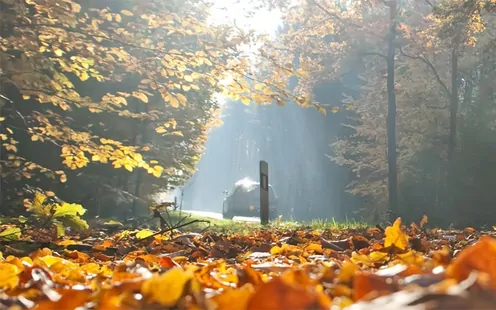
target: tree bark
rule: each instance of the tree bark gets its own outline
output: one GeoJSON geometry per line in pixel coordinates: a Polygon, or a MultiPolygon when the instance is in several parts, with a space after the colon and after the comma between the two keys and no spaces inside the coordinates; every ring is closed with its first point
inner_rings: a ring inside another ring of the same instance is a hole
{"type": "Polygon", "coordinates": [[[449,139],[448,146],[448,164],[451,170],[453,168],[454,162],[456,143],[457,127],[457,116],[459,99],[458,90],[458,61],[457,48],[453,47],[451,55],[451,86],[450,111],[449,139]]]}
{"type": "Polygon", "coordinates": [[[388,197],[390,216],[392,221],[397,216],[398,208],[398,196],[397,173],[397,161],[396,138],[396,109],[395,76],[395,59],[396,45],[395,47],[396,30],[397,0],[392,0],[389,4],[389,22],[390,26],[388,38],[387,65],[387,85],[388,105],[387,126],[388,174],[388,197]]]}

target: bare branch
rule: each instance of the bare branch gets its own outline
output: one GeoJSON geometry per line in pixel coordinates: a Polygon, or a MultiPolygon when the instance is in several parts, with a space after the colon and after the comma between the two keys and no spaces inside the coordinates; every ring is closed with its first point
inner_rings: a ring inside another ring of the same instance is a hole
{"type": "Polygon", "coordinates": [[[359,53],[359,55],[363,57],[368,56],[377,56],[381,57],[385,59],[387,58],[387,56],[382,54],[378,52],[362,52],[364,53],[359,53]]]}

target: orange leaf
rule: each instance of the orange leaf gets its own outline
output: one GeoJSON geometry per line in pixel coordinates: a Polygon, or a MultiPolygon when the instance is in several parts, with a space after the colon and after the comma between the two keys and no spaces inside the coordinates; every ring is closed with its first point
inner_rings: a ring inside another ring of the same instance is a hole
{"type": "Polygon", "coordinates": [[[179,266],[176,262],[171,259],[170,257],[165,256],[161,258],[160,257],[159,265],[162,267],[167,268],[171,268],[177,266],[179,266]]]}
{"type": "Polygon", "coordinates": [[[427,222],[428,224],[428,217],[425,215],[424,215],[421,220],[420,223],[420,228],[422,228],[427,222]]]}
{"type": "Polygon", "coordinates": [[[221,310],[226,309],[224,310],[229,310],[233,309],[233,305],[236,305],[236,309],[245,309],[250,299],[255,291],[252,285],[248,283],[239,289],[232,289],[224,291],[223,293],[212,298],[211,301],[216,304],[215,309],[221,310]]]}
{"type": "Polygon", "coordinates": [[[484,272],[490,276],[493,289],[496,289],[496,240],[489,236],[482,236],[479,241],[472,246],[468,247],[461,251],[458,255],[448,267],[446,272],[448,277],[452,277],[459,281],[466,279],[473,270],[484,272]]]}
{"type": "Polygon", "coordinates": [[[476,230],[474,228],[470,227],[466,227],[464,230],[465,233],[471,234],[475,233],[476,230]]]}
{"type": "Polygon", "coordinates": [[[61,297],[58,301],[54,302],[50,300],[46,300],[42,301],[37,305],[36,309],[42,310],[47,309],[45,310],[60,309],[76,309],[83,306],[88,300],[91,294],[91,291],[85,290],[65,290],[61,292],[61,297]]]}
{"type": "Polygon", "coordinates": [[[322,293],[299,286],[289,284],[281,278],[279,277],[259,286],[256,292],[252,296],[247,305],[246,310],[273,309],[329,309],[330,303],[330,299],[326,296],[320,296],[322,293]]]}
{"type": "Polygon", "coordinates": [[[90,258],[88,254],[77,251],[73,251],[71,252],[66,254],[66,256],[70,258],[74,261],[78,263],[86,263],[89,259],[90,258]]]}

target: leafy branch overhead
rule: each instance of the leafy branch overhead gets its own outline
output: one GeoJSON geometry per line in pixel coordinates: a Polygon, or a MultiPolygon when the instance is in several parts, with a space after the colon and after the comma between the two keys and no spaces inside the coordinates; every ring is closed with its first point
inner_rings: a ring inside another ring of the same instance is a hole
{"type": "MultiPolygon", "coordinates": [[[[254,41],[254,36],[238,29],[208,24],[205,4],[186,1],[181,6],[157,0],[122,4],[118,10],[111,6],[71,1],[16,1],[2,0],[2,26],[5,30],[1,37],[0,60],[3,64],[0,83],[18,91],[7,94],[11,102],[1,135],[4,149],[9,153],[8,161],[1,163],[8,166],[15,160],[15,169],[10,169],[9,174],[19,179],[30,176],[37,170],[52,179],[67,180],[65,173],[56,173],[44,164],[19,156],[19,135],[28,135],[33,144],[48,143],[60,149],[61,163],[65,169],[75,170],[87,167],[91,162],[107,164],[130,171],[141,169],[156,177],[173,174],[176,167],[147,155],[149,147],[131,140],[110,136],[108,129],[112,127],[111,119],[128,119],[153,124],[157,135],[176,141],[189,141],[188,131],[196,131],[197,122],[203,122],[201,126],[212,123],[198,119],[192,122],[184,118],[184,111],[193,111],[205,97],[220,92],[246,103],[253,102],[259,103],[284,102],[291,99],[292,95],[283,82],[266,81],[263,89],[256,87],[247,57],[238,46],[254,41]],[[85,120],[101,119],[100,125],[80,123],[85,120]],[[31,109],[21,108],[25,103],[38,107],[31,109]]],[[[210,111],[210,119],[214,118],[214,111],[210,111]]]]}

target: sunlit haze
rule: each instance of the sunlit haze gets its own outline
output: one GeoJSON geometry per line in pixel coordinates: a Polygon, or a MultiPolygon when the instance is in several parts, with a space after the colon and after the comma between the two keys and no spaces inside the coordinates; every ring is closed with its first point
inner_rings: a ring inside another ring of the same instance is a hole
{"type": "MultiPolygon", "coordinates": [[[[249,15],[247,13],[254,9],[248,0],[242,4],[235,0],[217,0],[215,5],[212,9],[212,14],[210,20],[211,23],[216,24],[234,24],[238,27],[244,30],[253,30],[258,34],[266,34],[273,37],[275,34],[277,29],[281,24],[281,16],[278,11],[258,10],[254,13],[249,15]]],[[[258,45],[246,46],[240,47],[252,57],[255,57],[258,45]]],[[[215,94],[214,96],[220,105],[224,105],[228,101],[226,97],[220,94],[215,94]]],[[[226,79],[225,82],[229,83],[230,79],[226,79]]]]}
{"type": "Polygon", "coordinates": [[[237,3],[237,0],[219,0],[215,1],[216,5],[212,9],[211,22],[215,24],[233,23],[235,22],[237,26],[247,30],[252,29],[260,33],[274,34],[281,22],[281,16],[278,11],[258,10],[256,13],[249,17],[246,16],[247,11],[251,9],[250,1],[247,1],[243,4],[237,3]]]}

